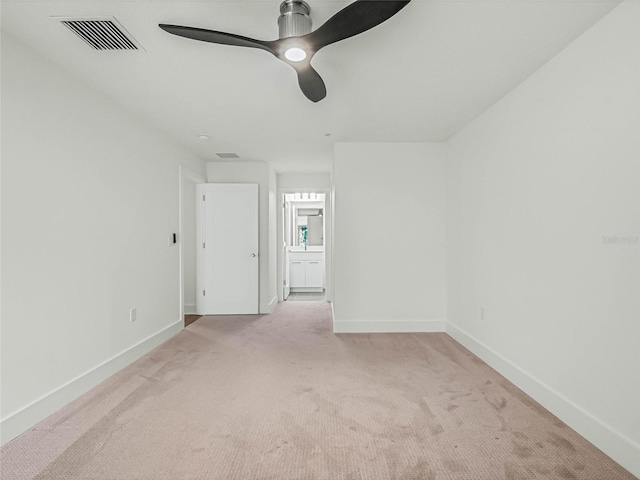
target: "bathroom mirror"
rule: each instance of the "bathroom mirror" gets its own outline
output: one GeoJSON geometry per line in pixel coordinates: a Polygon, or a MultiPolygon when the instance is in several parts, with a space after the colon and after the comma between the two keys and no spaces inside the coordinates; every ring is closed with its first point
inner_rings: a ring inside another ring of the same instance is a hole
{"type": "Polygon", "coordinates": [[[296,225],[296,232],[294,236],[296,246],[324,246],[324,234],[323,213],[322,209],[306,209],[297,208],[296,225]]]}
{"type": "Polygon", "coordinates": [[[289,247],[294,247],[304,249],[311,247],[324,247],[324,194],[287,194],[285,197],[285,204],[287,205],[285,219],[286,242],[289,247]]]}

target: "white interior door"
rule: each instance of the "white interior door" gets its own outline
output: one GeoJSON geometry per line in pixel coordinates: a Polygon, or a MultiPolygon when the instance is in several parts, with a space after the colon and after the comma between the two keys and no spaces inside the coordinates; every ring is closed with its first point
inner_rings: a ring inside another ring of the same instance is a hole
{"type": "Polygon", "coordinates": [[[259,289],[258,184],[204,184],[199,186],[198,196],[202,198],[199,219],[202,224],[198,230],[201,242],[199,246],[201,265],[199,271],[201,302],[199,302],[200,314],[257,314],[259,310],[259,289]]]}

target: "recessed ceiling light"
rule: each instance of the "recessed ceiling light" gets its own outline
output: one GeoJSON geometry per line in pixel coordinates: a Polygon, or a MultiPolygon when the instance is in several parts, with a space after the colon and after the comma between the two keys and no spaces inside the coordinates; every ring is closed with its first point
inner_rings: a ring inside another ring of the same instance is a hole
{"type": "Polygon", "coordinates": [[[205,141],[207,141],[211,138],[208,135],[204,134],[198,134],[197,137],[200,140],[205,141]]]}

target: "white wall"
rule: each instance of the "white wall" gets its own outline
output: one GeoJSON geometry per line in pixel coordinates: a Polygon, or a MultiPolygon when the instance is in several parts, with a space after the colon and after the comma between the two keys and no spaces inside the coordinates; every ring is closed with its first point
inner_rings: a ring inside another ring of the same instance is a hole
{"type": "Polygon", "coordinates": [[[260,248],[259,254],[260,260],[259,264],[260,286],[260,313],[269,313],[277,303],[276,280],[275,225],[275,187],[276,178],[275,174],[266,162],[248,161],[235,161],[231,162],[207,162],[207,175],[209,183],[257,183],[259,187],[259,236],[260,248]]]}
{"type": "Polygon", "coordinates": [[[445,147],[440,144],[410,143],[339,143],[335,145],[333,177],[335,202],[334,259],[334,331],[420,331],[443,330],[445,314],[445,147]]]}
{"type": "Polygon", "coordinates": [[[269,168],[269,175],[268,194],[269,200],[268,223],[268,241],[269,263],[269,298],[271,298],[269,308],[269,312],[278,304],[278,286],[277,282],[278,274],[278,267],[277,228],[277,220],[279,208],[279,203],[277,199],[277,175],[273,168],[269,168]]]}
{"type": "Polygon", "coordinates": [[[277,176],[277,185],[279,189],[288,190],[292,189],[301,193],[308,192],[323,191],[331,188],[331,173],[279,173],[277,176]]]}
{"type": "Polygon", "coordinates": [[[448,150],[448,314],[454,336],[472,349],[629,470],[640,476],[640,117],[640,5],[636,1],[622,4],[497,104],[451,139],[448,150]],[[629,237],[621,243],[607,243],[608,237],[629,237]],[[484,322],[479,316],[484,306],[484,322]]]}
{"type": "Polygon", "coordinates": [[[205,179],[199,177],[196,173],[184,168],[182,169],[181,196],[181,207],[182,211],[181,220],[181,233],[180,244],[182,249],[183,281],[183,308],[185,314],[196,314],[196,278],[197,272],[196,263],[197,259],[196,248],[196,185],[200,183],[205,183],[205,179]]]}
{"type": "Polygon", "coordinates": [[[181,330],[178,249],[168,245],[168,235],[178,231],[178,178],[179,162],[204,172],[204,165],[166,140],[165,136],[132,117],[108,99],[4,34],[2,38],[2,383],[2,441],[14,437],[168,337],[181,330]],[[129,308],[137,307],[137,322],[129,323],[129,308]]]}
{"type": "Polygon", "coordinates": [[[307,216],[308,234],[308,246],[324,246],[323,238],[324,226],[324,216],[307,216]]]}

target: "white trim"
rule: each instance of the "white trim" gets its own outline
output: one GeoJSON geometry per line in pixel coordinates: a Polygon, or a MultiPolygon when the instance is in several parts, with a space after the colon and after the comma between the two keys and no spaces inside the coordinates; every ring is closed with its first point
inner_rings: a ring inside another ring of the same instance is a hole
{"type": "Polygon", "coordinates": [[[260,314],[268,314],[272,312],[275,307],[278,303],[278,295],[275,295],[267,305],[261,305],[260,310],[260,314]]]}
{"type": "Polygon", "coordinates": [[[272,311],[278,303],[278,297],[276,294],[271,301],[269,305],[269,306],[272,311]]]}
{"type": "MultiPolygon", "coordinates": [[[[186,180],[196,184],[206,183],[206,179],[204,175],[181,164],[179,166],[178,206],[178,235],[179,257],[179,294],[180,318],[183,319],[185,314],[192,314],[191,310],[187,311],[187,305],[184,304],[184,257],[183,244],[182,240],[184,231],[183,220],[183,185],[186,180]]],[[[197,307],[194,307],[193,314],[197,313],[197,307]]],[[[197,201],[194,199],[194,203],[197,201]]],[[[184,319],[183,324],[184,327],[184,319]]]]}
{"type": "Polygon", "coordinates": [[[322,287],[291,287],[290,289],[290,293],[320,293],[324,292],[324,288],[322,287]]]}
{"type": "Polygon", "coordinates": [[[330,304],[331,308],[331,319],[332,323],[333,333],[339,333],[337,332],[336,331],[336,318],[335,313],[334,304],[331,300],[330,304]]]}
{"type": "MultiPolygon", "coordinates": [[[[354,320],[340,321],[336,320],[334,314],[333,333],[422,333],[445,332],[445,321],[441,319],[409,320],[354,320]]],[[[332,314],[333,312],[333,303],[332,305],[332,314]]]]}
{"type": "Polygon", "coordinates": [[[187,315],[195,315],[196,313],[196,304],[184,304],[184,314],[187,315]]]}
{"type": "Polygon", "coordinates": [[[446,333],[459,343],[472,352],[544,407],[626,469],[636,476],[640,476],[640,445],[616,430],[515,364],[511,361],[469,334],[447,321],[446,326],[446,333]]]}
{"type": "Polygon", "coordinates": [[[26,431],[47,417],[136,360],[153,349],[166,341],[181,331],[184,323],[182,319],[159,331],[127,349],[120,352],[91,369],[49,392],[27,405],[9,414],[0,421],[1,433],[0,443],[4,444],[26,431]]]}
{"type": "Polygon", "coordinates": [[[204,263],[204,252],[202,246],[204,239],[204,227],[205,223],[204,212],[204,184],[195,184],[197,198],[196,205],[196,264],[196,314],[203,315],[206,313],[204,307],[204,296],[200,293],[203,293],[204,263]]]}

